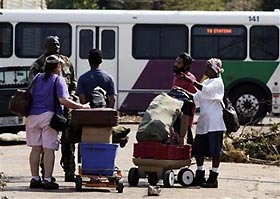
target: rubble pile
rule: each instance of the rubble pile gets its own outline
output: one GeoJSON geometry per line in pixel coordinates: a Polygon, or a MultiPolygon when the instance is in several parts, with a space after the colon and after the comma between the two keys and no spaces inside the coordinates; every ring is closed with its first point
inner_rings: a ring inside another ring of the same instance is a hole
{"type": "Polygon", "coordinates": [[[241,134],[226,134],[224,138],[223,148],[224,152],[223,151],[222,161],[233,162],[244,162],[274,165],[280,166],[280,123],[275,123],[268,128],[262,128],[256,129],[252,127],[244,127],[244,128],[241,134]]]}

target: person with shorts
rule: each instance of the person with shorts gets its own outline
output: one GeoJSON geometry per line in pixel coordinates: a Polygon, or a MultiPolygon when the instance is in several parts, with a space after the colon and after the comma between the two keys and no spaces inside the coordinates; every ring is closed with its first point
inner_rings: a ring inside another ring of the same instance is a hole
{"type": "Polygon", "coordinates": [[[195,139],[193,145],[193,156],[195,157],[197,166],[196,174],[192,185],[207,188],[218,188],[218,170],[220,163],[220,158],[222,150],[223,133],[227,130],[223,119],[223,109],[221,105],[224,95],[224,86],[223,81],[221,77],[221,73],[223,72],[221,60],[216,58],[212,58],[207,60],[205,74],[208,78],[202,84],[194,80],[186,74],[182,73],[181,74],[182,77],[193,84],[198,90],[198,91],[193,97],[196,107],[200,107],[200,114],[197,122],[196,133],[195,139]],[[206,181],[205,177],[204,162],[204,157],[212,157],[212,168],[210,171],[209,177],[206,181]]]}
{"type": "Polygon", "coordinates": [[[29,187],[31,188],[58,189],[59,185],[55,182],[52,177],[55,159],[54,151],[58,150],[60,141],[59,138],[59,133],[54,129],[50,127],[50,121],[54,113],[54,99],[57,97],[60,104],[57,108],[56,113],[62,115],[63,113],[63,106],[73,109],[90,108],[89,104],[83,104],[77,103],[70,99],[67,84],[64,78],[61,76],[63,59],[60,58],[59,55],[51,55],[46,58],[45,69],[44,73],[39,73],[34,77],[34,81],[31,92],[32,98],[32,102],[28,117],[26,119],[26,140],[27,146],[31,147],[29,159],[30,168],[32,176],[29,187]],[[42,181],[39,175],[39,170],[40,158],[43,151],[44,155],[43,159],[44,169],[44,179],[42,181]],[[57,96],[54,95],[54,86],[56,86],[57,96]]]}
{"type": "MultiPolygon", "coordinates": [[[[59,55],[59,58],[63,60],[62,66],[62,70],[61,75],[64,77],[67,84],[69,93],[71,98],[75,101],[77,101],[77,97],[74,95],[75,93],[77,82],[75,76],[74,67],[72,63],[68,57],[60,53],[60,42],[58,36],[47,36],[44,43],[45,51],[41,56],[32,63],[29,74],[29,82],[31,82],[36,75],[36,74],[44,72],[46,56],[47,57],[54,54],[59,55]]],[[[66,138],[66,129],[62,134],[60,142],[61,144],[61,159],[60,163],[65,173],[65,182],[75,182],[75,155],[74,157],[75,151],[75,147],[74,143],[68,142],[66,138]]],[[[70,119],[71,114],[69,109],[65,108],[63,114],[66,118],[70,119]]],[[[41,168],[42,178],[44,178],[43,174],[44,172],[44,166],[41,160],[41,168]]],[[[41,159],[43,160],[43,153],[41,159]]]]}

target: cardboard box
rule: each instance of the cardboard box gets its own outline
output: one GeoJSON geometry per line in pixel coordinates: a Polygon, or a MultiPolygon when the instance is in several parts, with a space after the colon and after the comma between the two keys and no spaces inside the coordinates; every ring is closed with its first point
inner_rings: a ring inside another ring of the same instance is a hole
{"type": "Polygon", "coordinates": [[[83,142],[100,143],[112,143],[112,127],[100,127],[84,126],[82,131],[82,135],[81,140],[83,142]]]}

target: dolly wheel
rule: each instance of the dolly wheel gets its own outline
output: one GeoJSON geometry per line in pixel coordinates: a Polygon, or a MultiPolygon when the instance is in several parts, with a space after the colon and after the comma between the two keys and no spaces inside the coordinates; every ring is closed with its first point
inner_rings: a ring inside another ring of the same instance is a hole
{"type": "Polygon", "coordinates": [[[130,186],[137,186],[139,181],[139,177],[140,179],[138,168],[133,167],[135,168],[130,168],[128,175],[128,182],[130,186]]]}
{"type": "Polygon", "coordinates": [[[171,170],[167,170],[166,172],[165,170],[163,177],[163,181],[164,187],[168,188],[174,186],[175,180],[175,175],[173,171],[171,170]]]}
{"type": "Polygon", "coordinates": [[[82,190],[82,178],[80,176],[76,176],[75,182],[76,190],[79,192],[83,191],[82,190]]]}
{"type": "Polygon", "coordinates": [[[179,184],[183,186],[188,186],[192,183],[194,179],[194,175],[193,171],[187,168],[183,168],[178,172],[178,176],[177,176],[179,184]]]}
{"type": "Polygon", "coordinates": [[[118,193],[123,193],[124,186],[122,181],[121,183],[120,180],[117,184],[116,190],[117,188],[118,193]]]}

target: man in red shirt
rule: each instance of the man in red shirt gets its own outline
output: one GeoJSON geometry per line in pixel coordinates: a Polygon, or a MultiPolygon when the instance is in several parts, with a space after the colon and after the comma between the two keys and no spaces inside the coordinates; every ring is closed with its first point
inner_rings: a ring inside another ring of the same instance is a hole
{"type": "MultiPolygon", "coordinates": [[[[190,72],[190,66],[193,61],[192,57],[188,54],[189,53],[184,52],[180,54],[179,54],[175,61],[173,71],[174,71],[174,75],[172,87],[179,87],[191,93],[196,93],[196,88],[189,82],[184,79],[180,74],[181,73],[185,73],[186,75],[196,81],[196,77],[190,72]]],[[[185,134],[187,130],[188,131],[187,136],[187,143],[192,145],[193,141],[193,137],[191,129],[193,121],[193,115],[195,110],[195,106],[193,106],[192,109],[192,116],[189,116],[183,113],[180,119],[182,120],[177,120],[174,125],[174,129],[177,126],[180,130],[180,135],[185,134]]]]}

